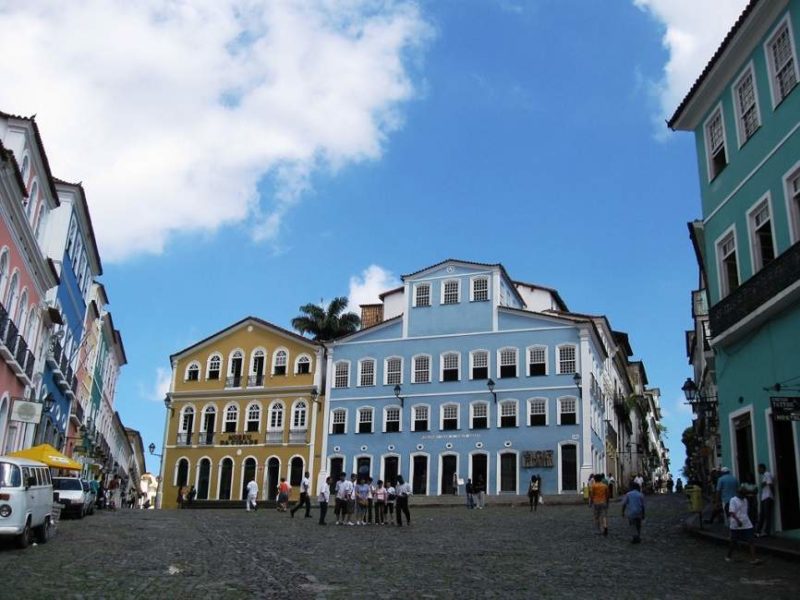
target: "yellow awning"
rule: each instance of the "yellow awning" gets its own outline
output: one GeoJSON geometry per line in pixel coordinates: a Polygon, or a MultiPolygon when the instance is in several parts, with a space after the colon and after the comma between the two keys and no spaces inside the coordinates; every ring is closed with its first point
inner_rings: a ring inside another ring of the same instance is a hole
{"type": "Polygon", "coordinates": [[[44,444],[8,454],[15,457],[26,458],[44,463],[53,468],[60,468],[70,470],[82,470],[82,465],[61,453],[49,444],[44,444]]]}

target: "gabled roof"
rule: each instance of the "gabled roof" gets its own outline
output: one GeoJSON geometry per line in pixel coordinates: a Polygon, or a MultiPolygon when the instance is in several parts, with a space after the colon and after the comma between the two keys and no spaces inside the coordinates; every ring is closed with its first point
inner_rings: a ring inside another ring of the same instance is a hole
{"type": "Polygon", "coordinates": [[[404,290],[404,286],[398,286],[398,287],[388,290],[382,293],[378,296],[380,300],[383,300],[386,296],[391,295],[395,293],[400,292],[404,290]]]}
{"type": "Polygon", "coordinates": [[[0,160],[10,162],[14,175],[23,197],[27,197],[28,194],[20,169],[13,152],[10,150],[5,148],[0,139],[0,160]]]}
{"type": "Polygon", "coordinates": [[[508,274],[504,266],[500,263],[484,263],[450,258],[424,268],[412,273],[400,276],[404,282],[408,278],[415,277],[429,271],[434,270],[448,263],[456,263],[460,265],[471,267],[498,268],[508,283],[510,288],[517,297],[521,304],[525,307],[525,303],[515,286],[513,281],[508,274]]]}
{"type": "Polygon", "coordinates": [[[314,341],[264,320],[253,316],[248,316],[233,324],[220,330],[192,345],[170,355],[170,359],[173,360],[208,343],[211,340],[226,334],[248,322],[253,323],[279,334],[311,347],[319,347],[323,345],[318,342],[314,341]]]}
{"type": "Polygon", "coordinates": [[[103,270],[92,222],[91,216],[86,198],[84,189],[81,182],[77,183],[71,183],[54,177],[55,184],[70,187],[77,191],[79,199],[77,203],[76,209],[88,227],[88,234],[93,256],[89,257],[95,264],[95,269],[98,276],[103,274],[103,270]]]}
{"type": "Polygon", "coordinates": [[[52,194],[56,206],[60,205],[54,184],[54,180],[39,129],[34,116],[30,117],[25,117],[11,114],[0,111],[0,117],[2,118],[26,121],[31,123],[40,156],[45,169],[47,182],[52,194]]]}
{"type": "Polygon", "coordinates": [[[362,334],[375,331],[382,327],[384,327],[402,320],[403,316],[403,312],[401,314],[386,320],[377,323],[349,334],[334,339],[331,343],[334,345],[343,341],[347,341],[362,334]]]}
{"type": "Polygon", "coordinates": [[[632,356],[633,354],[632,348],[629,341],[629,337],[627,333],[618,331],[612,331],[613,336],[617,345],[621,347],[624,352],[626,357],[632,356]]]}
{"type": "Polygon", "coordinates": [[[597,339],[599,349],[604,357],[608,355],[602,341],[595,319],[606,317],[600,317],[584,315],[562,311],[549,310],[538,312],[501,306],[498,310],[513,312],[517,314],[535,317],[546,317],[560,319],[572,322],[578,324],[588,324],[597,339]]]}
{"type": "Polygon", "coordinates": [[[694,83],[687,94],[681,102],[672,117],[668,120],[667,124],[670,129],[674,129],[676,123],[702,85],[716,66],[743,25],[754,10],[763,0],[751,0],[732,27],[717,50],[694,83]]]}
{"type": "Polygon", "coordinates": [[[551,293],[554,297],[561,310],[565,311],[569,310],[566,304],[561,297],[559,293],[556,289],[549,287],[531,283],[520,281],[513,281],[514,285],[519,285],[531,288],[532,289],[539,289],[551,293]]]}

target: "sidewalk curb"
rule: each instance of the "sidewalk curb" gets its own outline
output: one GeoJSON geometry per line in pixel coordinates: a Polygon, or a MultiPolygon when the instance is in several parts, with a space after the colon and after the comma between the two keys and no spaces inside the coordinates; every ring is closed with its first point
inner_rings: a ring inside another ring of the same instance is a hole
{"type": "MultiPolygon", "coordinates": [[[[762,538],[757,538],[755,542],[757,553],[767,554],[780,557],[791,561],[800,562],[800,548],[796,550],[788,548],[779,547],[762,538]]],[[[722,545],[727,545],[729,541],[727,537],[706,529],[700,529],[685,522],[682,527],[685,532],[694,537],[707,540],[722,545]]]]}

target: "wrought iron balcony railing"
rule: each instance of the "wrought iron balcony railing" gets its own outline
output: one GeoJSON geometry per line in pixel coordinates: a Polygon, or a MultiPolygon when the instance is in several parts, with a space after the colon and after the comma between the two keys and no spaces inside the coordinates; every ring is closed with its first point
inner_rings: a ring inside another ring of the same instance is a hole
{"type": "Polygon", "coordinates": [[[180,446],[186,446],[191,445],[192,433],[190,432],[178,432],[176,440],[176,444],[180,446]]]}
{"type": "Polygon", "coordinates": [[[214,440],[215,436],[214,432],[209,431],[207,432],[201,432],[199,433],[197,442],[199,446],[200,445],[209,446],[214,445],[214,440]]]}
{"type": "Polygon", "coordinates": [[[248,377],[248,387],[260,387],[264,385],[264,374],[253,374],[248,377]]]}
{"type": "Polygon", "coordinates": [[[306,443],[306,437],[307,429],[299,429],[297,430],[291,430],[289,434],[289,443],[306,443]]]}
{"type": "Polygon", "coordinates": [[[283,431],[269,431],[266,435],[266,443],[283,443],[283,431]]]}
{"type": "Polygon", "coordinates": [[[241,387],[242,383],[242,379],[241,375],[234,375],[226,378],[225,387],[228,388],[237,388],[241,387]]]}

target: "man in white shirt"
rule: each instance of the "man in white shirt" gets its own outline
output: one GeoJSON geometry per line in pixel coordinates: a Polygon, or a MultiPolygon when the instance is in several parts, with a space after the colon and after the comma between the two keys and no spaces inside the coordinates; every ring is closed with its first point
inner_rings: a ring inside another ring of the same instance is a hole
{"type": "Polygon", "coordinates": [[[640,489],[643,494],[644,492],[644,478],[640,475],[642,474],[637,474],[637,475],[634,479],[634,483],[638,484],[640,489]]]}
{"type": "Polygon", "coordinates": [[[258,485],[255,480],[251,479],[248,483],[246,487],[247,494],[246,509],[248,512],[252,509],[254,512],[257,508],[258,485]]]}
{"type": "Polygon", "coordinates": [[[311,507],[310,498],[310,473],[306,470],[300,484],[300,497],[297,503],[290,512],[290,516],[293,518],[296,511],[304,505],[306,509],[305,518],[310,518],[310,511],[311,507]]]}
{"type": "Polygon", "coordinates": [[[760,475],[760,497],[758,527],[757,526],[756,537],[766,536],[770,536],[773,517],[774,503],[773,476],[766,468],[765,464],[762,463],[758,465],[758,471],[760,475]]]}
{"type": "Polygon", "coordinates": [[[351,474],[351,479],[349,480],[345,479],[342,485],[343,504],[342,509],[342,524],[345,524],[345,518],[347,525],[353,525],[352,519],[352,515],[354,511],[355,499],[354,493],[355,489],[356,474],[351,474]]]}
{"type": "Polygon", "coordinates": [[[318,499],[320,510],[320,514],[319,525],[326,525],[325,519],[326,517],[328,505],[330,497],[330,485],[333,479],[329,476],[325,479],[325,483],[321,487],[318,495],[318,499]]]}
{"type": "Polygon", "coordinates": [[[733,552],[738,542],[748,542],[751,560],[751,564],[759,564],[763,562],[756,558],[754,544],[753,525],[748,516],[748,504],[745,494],[747,489],[743,486],[739,486],[737,493],[730,501],[728,510],[730,534],[730,540],[728,552],[725,558],[726,562],[731,562],[733,552]]]}

